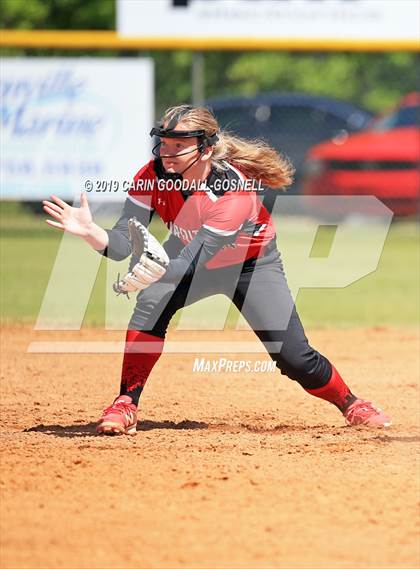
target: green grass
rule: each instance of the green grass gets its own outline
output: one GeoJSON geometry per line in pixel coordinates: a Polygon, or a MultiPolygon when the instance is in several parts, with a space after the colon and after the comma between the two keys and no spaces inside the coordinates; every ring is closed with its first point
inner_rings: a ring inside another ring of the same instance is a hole
{"type": "Polygon", "coordinates": [[[297,308],[307,326],[311,327],[336,326],[340,327],[359,326],[370,326],[403,325],[416,326],[419,322],[419,268],[420,264],[419,227],[415,222],[396,221],[392,224],[390,229],[376,270],[344,288],[334,288],[304,289],[300,291],[297,300],[297,308]]]}
{"type": "MultiPolygon", "coordinates": [[[[382,326],[386,325],[415,326],[419,321],[419,239],[418,225],[414,222],[397,221],[392,224],[376,271],[343,288],[302,288],[297,299],[298,310],[305,325],[311,327],[382,326]]],[[[2,203],[1,208],[1,311],[3,321],[35,323],[62,240],[62,234],[46,226],[43,216],[35,216],[18,204],[2,203]]],[[[92,264],[101,259],[78,239],[72,239],[66,254],[66,274],[59,279],[54,289],[56,314],[71,314],[74,309],[69,299],[72,295],[78,302],[78,296],[89,290],[94,280],[90,272],[92,264]]],[[[308,242],[308,224],[302,219],[285,218],[278,223],[279,245],[282,250],[289,282],[299,282],[300,272],[306,275],[306,266],[298,263],[308,242]]],[[[83,321],[84,325],[104,325],[106,291],[111,288],[106,283],[106,261],[102,259],[83,321]]],[[[131,313],[133,302],[121,297],[115,298],[110,294],[111,311],[122,326],[131,313]]],[[[217,297],[188,309],[198,322],[198,327],[213,316],[218,302],[217,297]]],[[[335,232],[320,231],[316,242],[310,251],[311,257],[327,255],[335,232]]],[[[352,241],[359,241],[363,249],[369,250],[369,240],[374,238],[372,230],[361,227],[352,241]]],[[[109,264],[110,276],[126,270],[127,262],[109,264]]],[[[152,229],[159,239],[165,235],[165,229],[161,222],[154,222],[152,229]]],[[[229,313],[229,323],[234,323],[238,317],[236,309],[232,308],[229,313]]],[[[343,251],[343,271],[349,262],[347,255],[352,252],[343,251]]]]}

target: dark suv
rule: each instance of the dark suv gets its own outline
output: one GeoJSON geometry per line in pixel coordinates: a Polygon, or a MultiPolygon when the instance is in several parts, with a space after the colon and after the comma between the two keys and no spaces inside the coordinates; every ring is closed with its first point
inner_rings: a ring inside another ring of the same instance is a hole
{"type": "Polygon", "coordinates": [[[274,93],[260,95],[253,97],[229,97],[210,99],[205,104],[212,108],[222,128],[247,138],[262,138],[276,149],[289,157],[296,169],[296,181],[291,191],[297,191],[299,187],[301,168],[307,150],[317,142],[345,136],[366,126],[373,116],[370,112],[339,100],[299,93],[274,93]]]}

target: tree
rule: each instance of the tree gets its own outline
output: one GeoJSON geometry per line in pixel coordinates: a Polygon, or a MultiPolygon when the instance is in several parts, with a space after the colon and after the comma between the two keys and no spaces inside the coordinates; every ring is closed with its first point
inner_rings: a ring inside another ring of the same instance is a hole
{"type": "MultiPolygon", "coordinates": [[[[206,96],[249,95],[271,91],[297,91],[334,97],[380,112],[389,108],[405,93],[419,89],[419,77],[418,54],[405,52],[378,53],[337,52],[333,53],[269,52],[215,52],[204,53],[206,96]]],[[[72,29],[115,30],[115,0],[20,0],[2,0],[1,27],[16,29],[72,29]]],[[[64,50],[3,50],[3,55],[41,55],[45,56],[94,55],[99,57],[118,56],[149,56],[155,61],[156,93],[156,110],[159,115],[168,105],[191,101],[191,52],[178,50],[168,51],[121,52],[109,50],[68,52],[64,50]]]]}

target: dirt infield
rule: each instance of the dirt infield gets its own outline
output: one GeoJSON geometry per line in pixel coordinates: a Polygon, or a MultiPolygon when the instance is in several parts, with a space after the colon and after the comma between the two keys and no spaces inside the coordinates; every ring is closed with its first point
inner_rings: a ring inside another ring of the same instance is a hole
{"type": "MultiPolygon", "coordinates": [[[[342,418],[335,408],[306,394],[299,386],[277,373],[210,374],[192,372],[193,355],[165,354],[158,362],[143,394],[137,437],[97,437],[93,428],[101,410],[117,392],[121,354],[47,354],[25,353],[31,340],[122,340],[123,333],[86,330],[79,332],[34,332],[28,327],[6,327],[2,334],[1,403],[2,458],[1,481],[1,568],[113,569],[122,568],[304,568],[414,568],[419,565],[418,516],[419,485],[417,456],[419,436],[418,374],[419,370],[418,334],[412,329],[380,329],[313,331],[308,334],[312,344],[331,358],[356,392],[389,410],[395,425],[388,431],[344,427],[342,418]]],[[[172,332],[168,338],[204,340],[204,333],[172,332]]],[[[230,332],[219,334],[219,341],[228,339],[230,332]]]]}

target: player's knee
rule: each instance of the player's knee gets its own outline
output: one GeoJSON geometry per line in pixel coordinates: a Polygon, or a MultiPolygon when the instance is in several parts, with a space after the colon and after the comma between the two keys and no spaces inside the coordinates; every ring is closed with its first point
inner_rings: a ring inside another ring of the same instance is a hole
{"type": "Polygon", "coordinates": [[[160,285],[160,283],[156,283],[140,292],[137,298],[137,302],[129,326],[135,329],[149,332],[164,338],[170,320],[178,308],[173,295],[174,287],[170,285],[160,285]]]}

